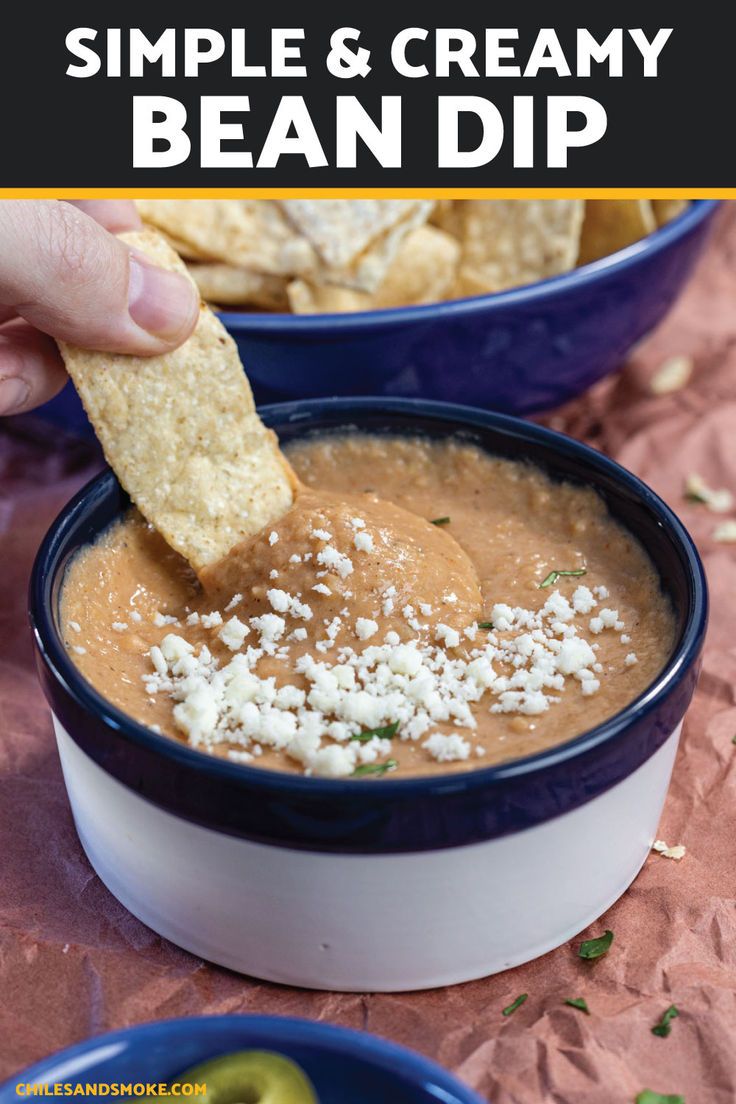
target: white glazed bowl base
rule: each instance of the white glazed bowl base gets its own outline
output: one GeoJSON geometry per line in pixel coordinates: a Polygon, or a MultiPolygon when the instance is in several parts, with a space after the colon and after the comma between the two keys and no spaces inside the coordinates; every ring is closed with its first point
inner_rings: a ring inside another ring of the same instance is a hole
{"type": "Polygon", "coordinates": [[[113,778],[83,752],[54,717],[54,724],[65,780],[80,840],[92,866],[113,895],[150,928],[193,954],[243,974],[294,986],[335,991],[384,992],[440,987],[487,976],[531,960],[568,941],[606,911],[631,884],[649,854],[668,787],[681,725],[656,753],[620,783],[585,804],[533,828],[488,841],[441,850],[392,854],[342,854],[296,850],[252,842],[196,825],[155,806],[113,778]]]}

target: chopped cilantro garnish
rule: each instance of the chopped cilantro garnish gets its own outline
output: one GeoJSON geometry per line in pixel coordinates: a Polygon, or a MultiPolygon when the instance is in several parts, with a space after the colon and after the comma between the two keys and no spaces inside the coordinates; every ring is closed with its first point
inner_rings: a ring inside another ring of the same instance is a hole
{"type": "Polygon", "coordinates": [[[449,516],[443,516],[431,520],[431,524],[438,526],[442,526],[450,523],[451,520],[449,516]]]}
{"type": "Polygon", "coordinates": [[[588,960],[596,959],[606,954],[610,948],[614,938],[613,932],[607,929],[603,935],[589,940],[583,941],[580,945],[578,953],[581,958],[588,960]]]}
{"type": "Polygon", "coordinates": [[[636,1104],[685,1104],[685,1099],[682,1095],[672,1094],[661,1094],[648,1089],[645,1089],[636,1096],[636,1104]]]}
{"type": "Polygon", "coordinates": [[[398,721],[386,726],[367,730],[351,736],[351,739],[363,743],[368,742],[375,737],[381,739],[392,739],[396,734],[400,725],[398,721]]]}
{"type": "MultiPolygon", "coordinates": [[[[495,627],[492,622],[476,622],[479,629],[487,630],[491,630],[495,627]]],[[[736,743],[736,736],[735,741],[736,743]]]]}
{"type": "Polygon", "coordinates": [[[693,503],[704,504],[708,504],[708,498],[705,494],[693,489],[689,489],[684,492],[683,496],[685,500],[693,503]]]}
{"type": "Polygon", "coordinates": [[[507,1017],[514,1013],[528,998],[528,994],[524,993],[518,996],[511,1004],[502,1010],[502,1016],[507,1017]]]}
{"type": "Polygon", "coordinates": [[[564,1001],[565,1005],[567,1005],[580,1010],[589,1016],[590,1012],[586,1000],[583,998],[569,998],[564,1001]]]}
{"type": "Polygon", "coordinates": [[[668,1037],[671,1031],[671,1021],[679,1016],[679,1012],[676,1006],[670,1005],[662,1015],[660,1020],[651,1030],[653,1034],[659,1037],[668,1037]]]}
{"type": "Polygon", "coordinates": [[[395,769],[399,765],[396,759],[387,759],[384,763],[370,764],[364,764],[356,768],[353,772],[353,777],[372,775],[380,776],[391,770],[395,769]]]}
{"type": "Polygon", "coordinates": [[[587,568],[583,568],[572,570],[552,570],[539,585],[539,589],[543,589],[555,584],[560,577],[578,577],[587,574],[587,568]]]}

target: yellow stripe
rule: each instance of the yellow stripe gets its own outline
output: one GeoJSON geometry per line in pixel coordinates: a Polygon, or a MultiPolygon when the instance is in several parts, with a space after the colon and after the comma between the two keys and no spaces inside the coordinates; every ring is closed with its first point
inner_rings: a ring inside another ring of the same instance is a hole
{"type": "Polygon", "coordinates": [[[192,188],[162,187],[82,188],[17,187],[0,189],[0,199],[70,199],[123,198],[230,199],[352,198],[493,199],[577,198],[676,199],[736,199],[736,188],[452,188],[240,188],[192,188]]]}

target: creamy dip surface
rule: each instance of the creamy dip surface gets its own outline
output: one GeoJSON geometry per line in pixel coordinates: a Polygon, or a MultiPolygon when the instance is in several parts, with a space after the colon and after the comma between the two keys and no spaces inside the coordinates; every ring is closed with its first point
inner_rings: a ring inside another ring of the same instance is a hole
{"type": "Polygon", "coordinates": [[[102,695],[139,722],[203,751],[255,766],[331,778],[434,775],[477,769],[565,742],[616,713],[645,689],[662,669],[674,646],[674,618],[643,547],[610,516],[593,490],[554,482],[531,465],[494,458],[469,443],[353,434],[304,440],[286,449],[302,486],[289,513],[198,578],[134,509],[73,559],[62,592],[59,623],[67,647],[80,672],[102,695]]]}

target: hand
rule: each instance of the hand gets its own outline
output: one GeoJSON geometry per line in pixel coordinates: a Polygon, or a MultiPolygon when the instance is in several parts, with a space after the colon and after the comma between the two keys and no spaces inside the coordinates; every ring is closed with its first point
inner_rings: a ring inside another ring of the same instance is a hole
{"type": "Polygon", "coordinates": [[[180,274],[163,271],[113,235],[141,225],[132,201],[90,201],[78,202],[0,201],[0,415],[22,413],[52,398],[67,380],[54,337],[91,349],[145,356],[163,353],[181,344],[191,333],[198,317],[199,299],[192,285],[180,274]]]}

